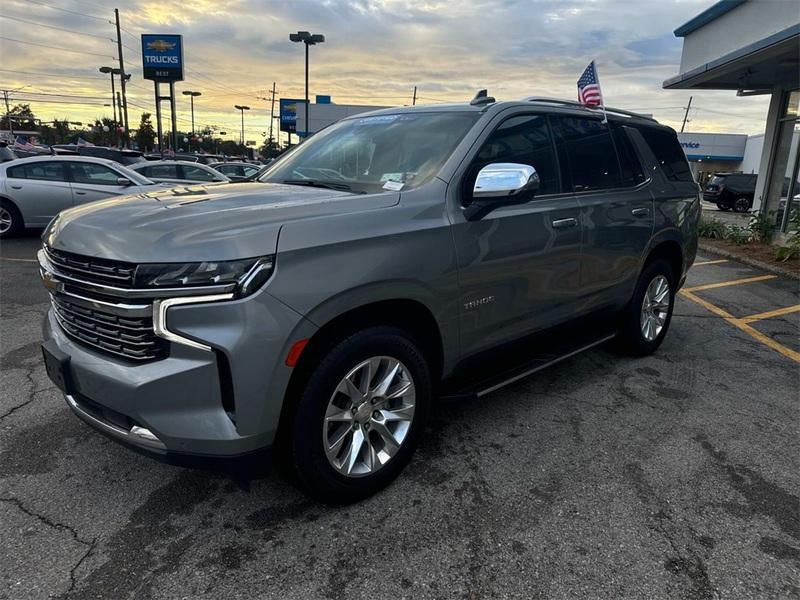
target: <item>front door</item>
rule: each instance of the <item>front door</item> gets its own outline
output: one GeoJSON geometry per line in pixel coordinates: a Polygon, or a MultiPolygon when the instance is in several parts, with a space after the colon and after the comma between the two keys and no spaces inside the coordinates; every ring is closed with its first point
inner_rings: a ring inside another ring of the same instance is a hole
{"type": "Polygon", "coordinates": [[[76,161],[69,163],[71,174],[71,183],[75,204],[81,204],[128,193],[129,186],[119,184],[117,180],[124,176],[106,165],[76,161]]]}
{"type": "Polygon", "coordinates": [[[463,196],[467,202],[477,173],[483,166],[493,163],[519,163],[534,166],[541,179],[540,192],[526,204],[500,206],[479,220],[467,221],[459,210],[454,215],[453,233],[458,257],[460,292],[460,319],[462,354],[467,355],[515,339],[527,333],[567,320],[573,312],[579,288],[581,248],[581,231],[579,209],[575,195],[562,193],[550,128],[545,115],[524,114],[510,117],[498,125],[480,147],[463,176],[463,196]]]}

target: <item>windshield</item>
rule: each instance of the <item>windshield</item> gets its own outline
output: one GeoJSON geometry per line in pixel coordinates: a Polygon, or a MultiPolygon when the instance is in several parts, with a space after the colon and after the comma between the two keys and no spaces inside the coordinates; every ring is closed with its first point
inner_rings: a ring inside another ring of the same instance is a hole
{"type": "Polygon", "coordinates": [[[407,113],[358,117],[341,121],[318,133],[268,168],[258,181],[302,185],[318,185],[361,193],[375,193],[383,189],[395,191],[417,187],[433,177],[480,115],[476,112],[437,112],[433,113],[407,113]]]}
{"type": "Polygon", "coordinates": [[[135,184],[138,185],[155,185],[155,183],[141,174],[119,163],[112,161],[114,168],[120,172],[135,184]]]}

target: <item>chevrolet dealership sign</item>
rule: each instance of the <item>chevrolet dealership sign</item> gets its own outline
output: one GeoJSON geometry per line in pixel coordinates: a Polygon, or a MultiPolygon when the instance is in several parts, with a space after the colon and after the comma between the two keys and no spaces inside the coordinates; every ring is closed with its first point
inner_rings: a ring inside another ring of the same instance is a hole
{"type": "Polygon", "coordinates": [[[183,80],[183,66],[182,35],[165,35],[141,34],[144,78],[156,81],[166,82],[183,80]]]}

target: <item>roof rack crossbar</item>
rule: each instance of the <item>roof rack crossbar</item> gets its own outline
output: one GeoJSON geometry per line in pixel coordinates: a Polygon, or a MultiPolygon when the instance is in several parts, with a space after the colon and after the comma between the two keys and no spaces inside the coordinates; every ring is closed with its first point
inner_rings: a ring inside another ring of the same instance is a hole
{"type": "MultiPolygon", "coordinates": [[[[584,109],[594,112],[599,109],[594,109],[586,106],[576,101],[572,101],[547,97],[541,97],[531,96],[523,99],[523,101],[548,103],[584,109]]],[[[657,122],[653,117],[630,111],[609,107],[605,107],[606,113],[618,114],[645,119],[650,121],[657,122]]]]}

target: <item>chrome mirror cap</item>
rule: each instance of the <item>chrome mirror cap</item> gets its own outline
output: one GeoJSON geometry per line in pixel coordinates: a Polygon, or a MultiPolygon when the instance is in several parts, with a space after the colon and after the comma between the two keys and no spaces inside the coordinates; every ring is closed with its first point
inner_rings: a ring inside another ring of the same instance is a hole
{"type": "Polygon", "coordinates": [[[476,179],[473,191],[473,199],[490,198],[495,198],[507,196],[512,196],[524,191],[537,191],[540,183],[540,177],[533,166],[515,163],[494,163],[484,166],[480,171],[476,179]]]}

